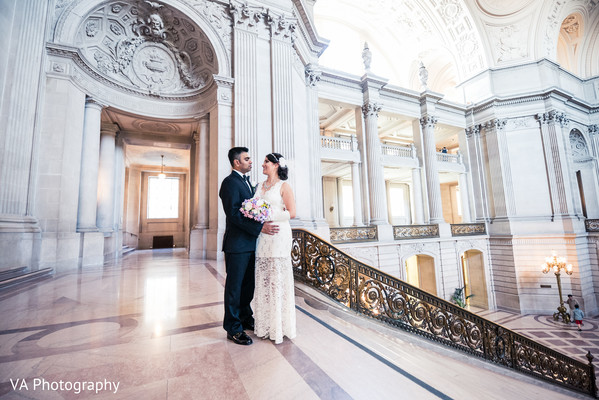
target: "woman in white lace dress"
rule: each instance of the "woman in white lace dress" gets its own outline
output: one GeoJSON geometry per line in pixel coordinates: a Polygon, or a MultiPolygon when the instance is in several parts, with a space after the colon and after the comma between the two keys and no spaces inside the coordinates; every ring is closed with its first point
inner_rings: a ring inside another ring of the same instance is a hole
{"type": "Polygon", "coordinates": [[[295,217],[296,210],[294,196],[291,186],[285,181],[288,176],[288,168],[285,160],[280,153],[271,153],[266,156],[262,167],[267,179],[256,187],[255,197],[261,197],[270,203],[272,212],[270,220],[279,226],[279,232],[274,235],[266,235],[260,234],[257,241],[256,253],[255,286],[253,305],[255,324],[254,333],[259,337],[274,340],[276,344],[282,343],[284,335],[291,339],[296,336],[296,322],[294,292],[294,282],[291,259],[292,235],[289,220],[295,217]]]}

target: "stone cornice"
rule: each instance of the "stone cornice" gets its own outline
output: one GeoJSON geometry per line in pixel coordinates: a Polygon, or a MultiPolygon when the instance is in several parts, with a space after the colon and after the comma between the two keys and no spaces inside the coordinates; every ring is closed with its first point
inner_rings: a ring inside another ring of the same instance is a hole
{"type": "Polygon", "coordinates": [[[311,17],[308,16],[305,6],[302,0],[292,0],[295,7],[294,15],[298,20],[299,31],[303,36],[311,51],[318,56],[322,54],[329,44],[328,40],[318,37],[315,27],[313,25],[311,17]]]}

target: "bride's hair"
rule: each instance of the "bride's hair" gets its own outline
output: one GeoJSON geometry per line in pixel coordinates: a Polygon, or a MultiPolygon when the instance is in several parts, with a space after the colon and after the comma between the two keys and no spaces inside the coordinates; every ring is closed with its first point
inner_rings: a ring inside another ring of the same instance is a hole
{"type": "Polygon", "coordinates": [[[278,173],[278,177],[282,180],[287,180],[288,178],[288,174],[289,170],[287,165],[284,166],[280,165],[279,159],[284,159],[282,160],[286,161],[283,156],[279,153],[269,153],[266,157],[270,162],[274,163],[279,164],[278,173]]]}

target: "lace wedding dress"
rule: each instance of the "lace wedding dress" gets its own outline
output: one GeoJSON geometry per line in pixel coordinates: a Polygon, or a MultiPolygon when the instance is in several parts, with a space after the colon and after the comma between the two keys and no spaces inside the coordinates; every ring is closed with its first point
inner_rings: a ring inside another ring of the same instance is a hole
{"type": "Polygon", "coordinates": [[[271,204],[271,220],[279,226],[279,233],[272,235],[260,234],[257,241],[256,253],[255,286],[253,305],[255,324],[254,332],[258,337],[269,338],[279,345],[283,340],[283,335],[291,339],[296,336],[296,323],[294,289],[294,282],[291,259],[292,235],[289,219],[289,213],[284,208],[284,204],[281,194],[281,187],[284,181],[280,181],[266,191],[261,183],[257,188],[255,197],[261,197],[271,204]]]}

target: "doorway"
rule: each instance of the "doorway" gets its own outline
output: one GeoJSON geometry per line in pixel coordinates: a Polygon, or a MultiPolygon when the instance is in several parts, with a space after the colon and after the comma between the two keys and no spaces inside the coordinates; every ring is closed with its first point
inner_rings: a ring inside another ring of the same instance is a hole
{"type": "Polygon", "coordinates": [[[462,255],[461,259],[464,284],[464,293],[466,300],[466,304],[477,308],[488,309],[488,298],[485,275],[483,253],[477,250],[468,250],[462,255]]]}
{"type": "Polygon", "coordinates": [[[436,279],[434,258],[426,255],[414,255],[406,260],[405,264],[406,268],[406,282],[436,296],[437,294],[437,288],[436,279]]]}

